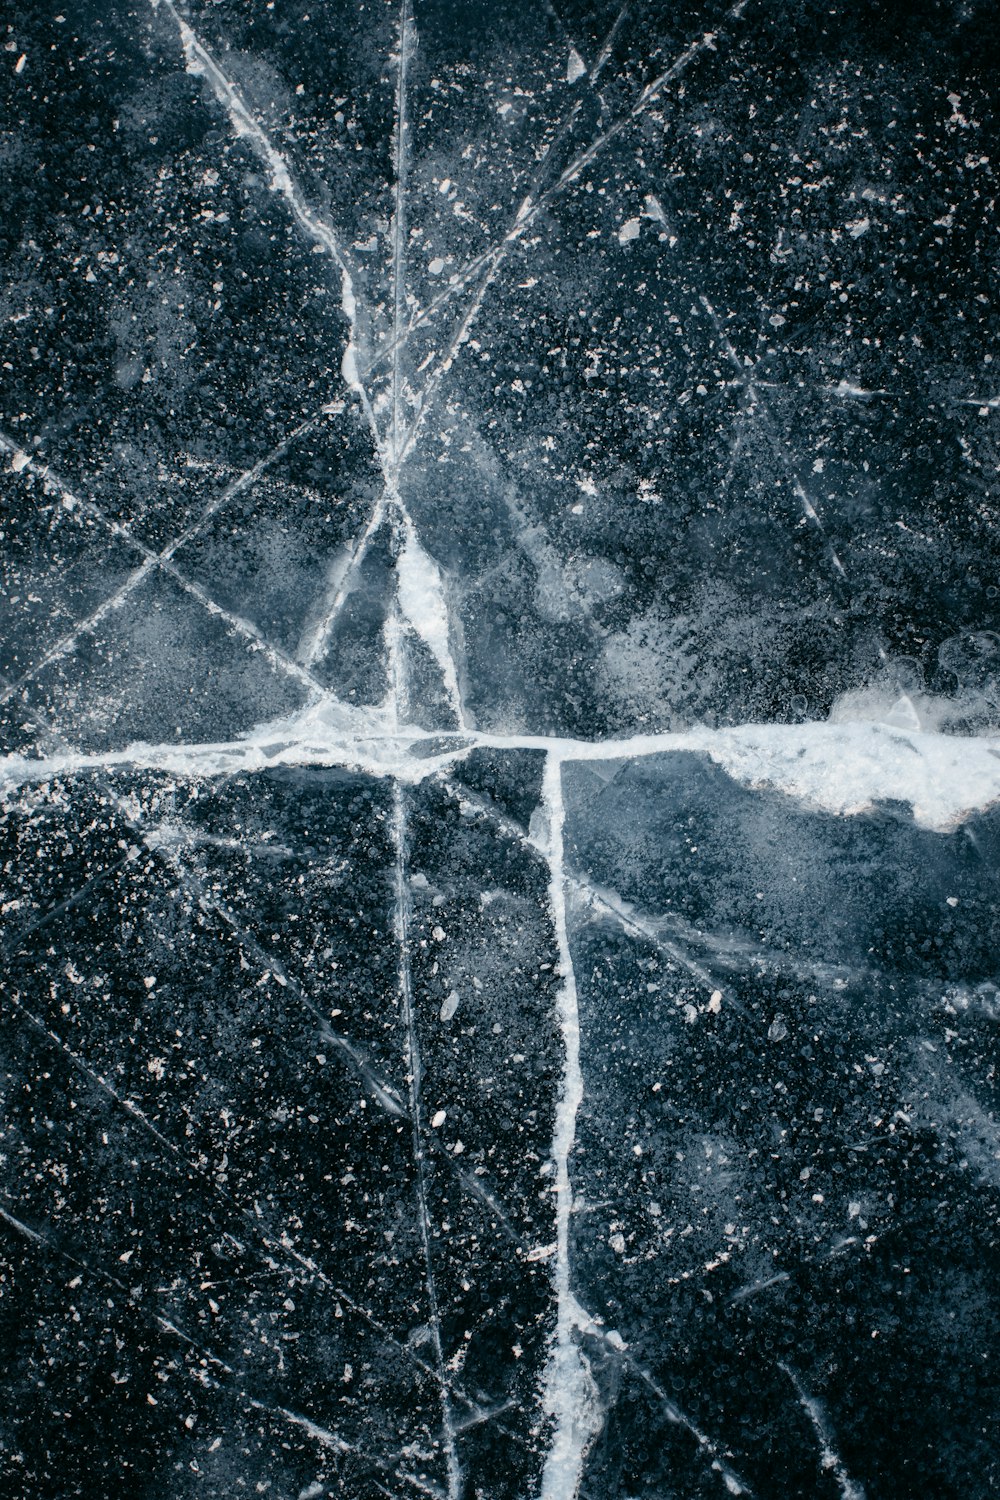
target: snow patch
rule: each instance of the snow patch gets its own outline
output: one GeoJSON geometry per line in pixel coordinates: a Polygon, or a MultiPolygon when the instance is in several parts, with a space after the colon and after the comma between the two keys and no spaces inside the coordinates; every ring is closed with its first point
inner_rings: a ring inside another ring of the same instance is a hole
{"type": "Polygon", "coordinates": [[[567,65],[566,80],[570,85],[574,83],[587,72],[586,66],[578,51],[574,47],[570,47],[567,65]]]}

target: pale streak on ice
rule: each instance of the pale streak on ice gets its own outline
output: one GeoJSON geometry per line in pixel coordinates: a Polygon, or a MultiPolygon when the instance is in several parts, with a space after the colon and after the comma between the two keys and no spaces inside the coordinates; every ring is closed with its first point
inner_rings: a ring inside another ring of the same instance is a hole
{"type": "Polygon", "coordinates": [[[594,86],[610,57],[618,33],[630,8],[631,0],[625,0],[606,38],[588,78],[590,85],[594,86]]]}
{"type": "Polygon", "coordinates": [[[783,1361],[779,1361],[779,1366],[791,1382],[802,1406],[812,1423],[820,1450],[823,1471],[832,1472],[837,1482],[842,1500],[865,1500],[864,1488],[853,1481],[833,1446],[832,1437],[827,1426],[823,1404],[808,1393],[794,1370],[783,1361]]]}
{"type": "Polygon", "coordinates": [[[286,160],[274,146],[267,134],[245,104],[235,84],[223,72],[208,49],[180,14],[172,0],[153,0],[154,9],[161,3],[177,25],[188,72],[204,78],[226,111],[236,135],[248,140],[269,172],[270,188],[285,199],[303,230],[316,242],[323,247],[350,281],[349,269],[336,234],[328,223],[309,208],[294,180],[286,160]]]}
{"type": "Polygon", "coordinates": [[[47,1245],[47,1239],[32,1229],[2,1207],[0,1207],[0,1218],[16,1231],[31,1242],[42,1245],[47,1245]]]}
{"type": "Polygon", "coordinates": [[[593,1378],[578,1338],[582,1312],[573,1295],[570,1280],[570,1230],[573,1196],[569,1162],[575,1141],[577,1113],[583,1097],[578,1000],[568,932],[564,877],[562,766],[558,753],[547,755],[543,777],[542,800],[547,822],[547,854],[550,876],[549,891],[561,980],[556,1003],[564,1053],[563,1075],[556,1112],[551,1155],[555,1167],[556,1243],[553,1277],[556,1305],[556,1322],[547,1366],[543,1379],[543,1405],[554,1424],[542,1479],[541,1500],[575,1500],[588,1448],[602,1425],[593,1378]]]}
{"type": "Polygon", "coordinates": [[[411,18],[409,14],[409,0],[401,0],[399,26],[399,46],[395,111],[395,188],[392,233],[393,255],[393,316],[392,339],[391,426],[388,452],[394,475],[398,473],[400,460],[401,342],[405,288],[406,184],[408,123],[407,118],[407,73],[411,43],[411,18]]]}
{"type": "Polygon", "coordinates": [[[734,1496],[752,1496],[752,1491],[730,1466],[720,1445],[701,1430],[698,1426],[667,1394],[649,1372],[626,1351],[621,1356],[624,1364],[635,1373],[660,1401],[667,1419],[676,1425],[683,1427],[695,1440],[712,1469],[720,1475],[727,1491],[734,1496]]]}
{"type": "Polygon", "coordinates": [[[772,1276],[741,1287],[728,1298],[729,1302],[735,1304],[745,1301],[776,1285],[785,1283],[791,1279],[789,1273],[782,1271],[772,1276]]]}
{"type": "Polygon", "coordinates": [[[646,922],[616,892],[600,887],[572,874],[568,880],[584,899],[597,910],[612,917],[625,929],[656,946],[668,959],[687,970],[711,995],[718,987],[713,977],[678,945],[663,936],[656,930],[655,919],[646,922]]]}
{"type": "MultiPolygon", "coordinates": [[[[389,436],[383,445],[383,466],[387,495],[398,520],[397,539],[400,544],[395,569],[397,602],[400,615],[426,644],[441,671],[447,696],[460,726],[464,722],[456,668],[450,649],[448,615],[440,569],[423,548],[399,487],[400,469],[416,435],[417,422],[404,432],[401,407],[403,398],[401,360],[406,271],[406,189],[408,150],[407,70],[414,42],[410,0],[401,0],[400,6],[395,111],[395,179],[392,252],[393,321],[391,339],[391,408],[389,436]]],[[[390,671],[396,682],[391,688],[398,713],[401,701],[401,670],[390,671]]],[[[391,644],[400,645],[397,624],[386,621],[391,644]]]]}

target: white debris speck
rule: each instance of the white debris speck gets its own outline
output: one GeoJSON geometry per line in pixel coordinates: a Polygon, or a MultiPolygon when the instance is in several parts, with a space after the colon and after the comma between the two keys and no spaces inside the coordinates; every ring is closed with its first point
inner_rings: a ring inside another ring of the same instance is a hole
{"type": "Polygon", "coordinates": [[[14,72],[19,75],[24,69],[26,62],[26,55],[21,53],[15,65],[14,72]]]}
{"type": "Polygon", "coordinates": [[[848,222],[846,226],[851,238],[856,239],[864,235],[870,228],[870,218],[866,216],[857,220],[848,222]]]}
{"type": "Polygon", "coordinates": [[[615,1232],[610,1237],[609,1244],[616,1254],[623,1254],[625,1250],[626,1246],[624,1237],[621,1232],[615,1232]]]}
{"type": "Polygon", "coordinates": [[[440,1019],[443,1021],[450,1021],[454,1016],[458,1008],[460,1001],[460,997],[457,991],[453,989],[443,1002],[440,1011],[440,1019]]]}
{"type": "Polygon", "coordinates": [[[433,1116],[431,1120],[431,1128],[438,1129],[443,1125],[446,1119],[446,1110],[438,1110],[433,1116]]]}
{"type": "Polygon", "coordinates": [[[771,1024],[768,1031],[768,1039],[773,1042],[777,1042],[782,1040],[788,1036],[788,1028],[783,1019],[778,1016],[771,1024]]]}
{"type": "Polygon", "coordinates": [[[624,245],[637,239],[640,235],[641,223],[639,218],[635,217],[628,220],[621,226],[618,232],[618,238],[619,244],[624,245]]]}
{"type": "Polygon", "coordinates": [[[709,1011],[714,1014],[718,1014],[721,1010],[722,1000],[722,992],[716,989],[712,994],[709,1001],[708,1006],[709,1011]]]}
{"type": "Polygon", "coordinates": [[[566,77],[567,82],[571,84],[585,74],[587,70],[584,61],[576,49],[571,47],[569,53],[566,77]]]}
{"type": "Polygon", "coordinates": [[[533,1247],[525,1257],[528,1262],[538,1262],[551,1258],[556,1252],[558,1245],[554,1242],[546,1245],[533,1247]]]}
{"type": "Polygon", "coordinates": [[[946,904],[953,908],[959,906],[959,898],[952,896],[946,897],[946,904]]]}
{"type": "Polygon", "coordinates": [[[444,929],[437,925],[435,925],[432,929],[431,935],[436,942],[441,942],[445,940],[446,935],[444,929]]]}
{"type": "Polygon", "coordinates": [[[438,276],[445,270],[445,260],[440,257],[436,257],[430,261],[428,267],[429,275],[438,276]]]}
{"type": "Polygon", "coordinates": [[[20,473],[28,464],[30,460],[27,454],[19,450],[13,456],[11,460],[11,467],[14,473],[20,473]]]}

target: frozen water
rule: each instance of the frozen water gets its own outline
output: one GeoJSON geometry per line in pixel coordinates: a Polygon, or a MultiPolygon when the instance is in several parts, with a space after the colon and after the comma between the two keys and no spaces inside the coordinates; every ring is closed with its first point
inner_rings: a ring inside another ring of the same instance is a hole
{"type": "Polygon", "coordinates": [[[990,6],[532,2],[121,0],[56,10],[15,0],[0,55],[5,196],[0,456],[0,744],[3,1100],[0,1230],[4,1483],[12,1498],[431,1496],[438,1500],[983,1499],[996,1492],[999,1146],[996,1112],[1000,847],[1000,619],[997,607],[996,16],[990,6]]]}

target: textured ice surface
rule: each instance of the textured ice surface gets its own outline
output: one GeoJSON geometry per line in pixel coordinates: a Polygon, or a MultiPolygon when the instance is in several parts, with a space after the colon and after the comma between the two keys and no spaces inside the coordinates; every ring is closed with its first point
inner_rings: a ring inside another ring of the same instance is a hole
{"type": "Polygon", "coordinates": [[[20,0],[0,23],[0,298],[0,1167],[0,1495],[55,1500],[433,1497],[437,1500],[986,1499],[997,1492],[1000,1169],[995,1077],[1000,998],[1000,613],[997,608],[996,15],[989,4],[688,4],[417,0],[95,0],[58,10],[20,0]]]}

